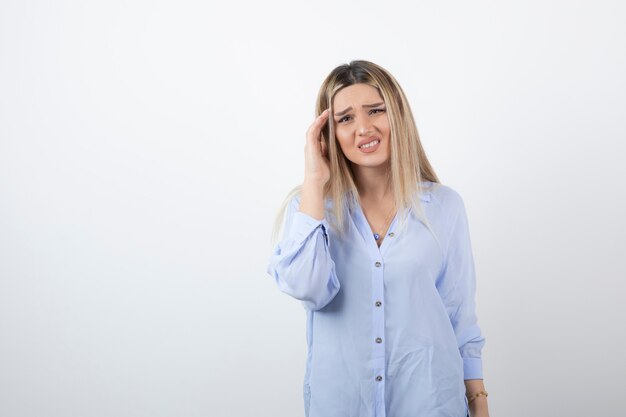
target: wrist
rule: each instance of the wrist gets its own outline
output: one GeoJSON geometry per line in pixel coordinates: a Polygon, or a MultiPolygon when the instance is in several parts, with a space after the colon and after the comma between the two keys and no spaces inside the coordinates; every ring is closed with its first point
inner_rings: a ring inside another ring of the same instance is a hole
{"type": "Polygon", "coordinates": [[[306,175],[302,185],[304,189],[305,188],[310,189],[318,191],[323,191],[325,185],[325,181],[324,180],[313,177],[306,177],[306,175]]]}
{"type": "Polygon", "coordinates": [[[323,220],[325,212],[324,191],[324,183],[315,180],[307,179],[302,186],[300,206],[299,206],[298,210],[318,220],[323,220]]]}
{"type": "Polygon", "coordinates": [[[484,390],[484,389],[473,392],[472,394],[466,394],[468,399],[468,403],[471,404],[475,401],[482,397],[486,402],[486,398],[488,395],[487,391],[484,390]]]}
{"type": "Polygon", "coordinates": [[[485,396],[477,396],[469,405],[470,417],[489,417],[489,412],[488,408],[487,399],[485,396]]]}

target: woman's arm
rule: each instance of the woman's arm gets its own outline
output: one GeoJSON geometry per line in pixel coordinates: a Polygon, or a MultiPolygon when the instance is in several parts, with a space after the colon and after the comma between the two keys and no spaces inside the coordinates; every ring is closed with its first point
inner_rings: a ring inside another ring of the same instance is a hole
{"type": "MultiPolygon", "coordinates": [[[[437,287],[448,312],[456,337],[463,363],[464,380],[468,397],[484,389],[483,380],[482,357],[482,349],[486,341],[479,326],[476,311],[476,279],[469,227],[465,206],[462,197],[453,189],[447,200],[449,226],[445,264],[441,275],[437,283],[437,287]]],[[[479,396],[469,404],[471,417],[488,417],[487,402],[485,396],[479,396]]]]}
{"type": "Polygon", "coordinates": [[[302,195],[299,210],[300,211],[312,217],[321,221],[324,217],[324,199],[323,195],[324,187],[324,183],[317,180],[311,180],[305,179],[305,180],[302,186],[302,195]]]}
{"type": "MultiPolygon", "coordinates": [[[[473,400],[469,405],[470,413],[470,417],[489,417],[488,405],[486,396],[480,395],[473,400]]],[[[473,379],[469,380],[465,380],[466,391],[466,395],[468,398],[473,394],[485,390],[483,379],[473,379]]]]}
{"type": "Polygon", "coordinates": [[[330,171],[324,143],[321,139],[321,128],[328,119],[329,111],[327,109],[316,118],[307,131],[304,150],[305,156],[305,170],[304,181],[301,192],[301,199],[297,196],[289,204],[285,233],[280,243],[276,246],[269,263],[267,271],[275,280],[281,290],[297,299],[301,300],[304,307],[309,310],[319,310],[331,301],[339,291],[340,285],[335,272],[335,265],[330,255],[328,235],[329,224],[324,217],[324,186],[330,178],[330,171]]]}
{"type": "Polygon", "coordinates": [[[304,307],[309,310],[319,310],[328,304],[339,291],[340,285],[336,275],[334,262],[330,255],[328,235],[328,224],[323,215],[323,200],[317,201],[315,195],[316,191],[303,186],[302,200],[297,196],[289,203],[285,225],[285,232],[270,257],[267,271],[275,280],[280,290],[301,301],[304,307]],[[306,208],[308,204],[312,205],[314,210],[321,210],[321,219],[312,216],[303,211],[298,210],[298,207],[306,208]],[[312,195],[313,199],[306,199],[312,195]]]}
{"type": "Polygon", "coordinates": [[[463,362],[464,380],[474,380],[483,378],[482,362],[482,349],[486,341],[478,324],[476,309],[476,277],[467,216],[463,200],[455,190],[448,195],[449,219],[449,228],[444,266],[436,285],[450,318],[463,362]]]}

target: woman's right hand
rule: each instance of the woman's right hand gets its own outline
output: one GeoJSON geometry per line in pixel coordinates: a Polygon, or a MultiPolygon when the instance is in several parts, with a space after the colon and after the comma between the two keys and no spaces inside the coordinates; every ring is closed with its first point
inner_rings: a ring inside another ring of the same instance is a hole
{"type": "Polygon", "coordinates": [[[325,185],[330,178],[330,171],[326,145],[321,139],[321,132],[323,125],[327,122],[329,110],[325,109],[308,128],[306,135],[305,154],[305,182],[311,181],[320,183],[320,185],[325,185]]]}

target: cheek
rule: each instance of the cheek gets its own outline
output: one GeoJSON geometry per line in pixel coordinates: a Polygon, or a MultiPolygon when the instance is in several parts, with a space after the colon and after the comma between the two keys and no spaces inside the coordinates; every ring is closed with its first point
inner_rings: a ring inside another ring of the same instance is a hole
{"type": "Polygon", "coordinates": [[[338,141],[339,142],[338,144],[341,149],[341,151],[345,154],[349,153],[350,152],[350,148],[348,144],[346,142],[338,141]]]}
{"type": "Polygon", "coordinates": [[[383,130],[384,134],[388,136],[390,133],[390,126],[387,119],[381,126],[381,130],[383,130]]]}
{"type": "Polygon", "coordinates": [[[351,142],[351,138],[347,136],[345,132],[343,132],[340,130],[335,130],[335,135],[338,143],[342,150],[346,150],[350,146],[351,142]]]}
{"type": "Polygon", "coordinates": [[[390,127],[388,126],[384,126],[384,128],[382,130],[383,136],[387,139],[387,143],[390,140],[391,136],[390,131],[390,127]]]}

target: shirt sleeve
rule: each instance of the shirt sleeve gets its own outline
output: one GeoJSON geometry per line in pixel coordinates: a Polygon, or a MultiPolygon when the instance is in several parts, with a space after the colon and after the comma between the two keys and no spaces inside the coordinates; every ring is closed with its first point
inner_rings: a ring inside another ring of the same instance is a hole
{"type": "Polygon", "coordinates": [[[336,275],[335,266],[329,251],[328,226],[326,219],[318,220],[298,210],[300,199],[297,195],[291,201],[288,206],[284,232],[280,241],[275,247],[270,257],[267,271],[274,279],[279,289],[285,293],[301,301],[305,309],[312,310],[319,310],[328,304],[339,291],[340,285],[336,275]]]}
{"type": "Polygon", "coordinates": [[[485,340],[477,321],[475,295],[476,291],[476,277],[467,216],[464,203],[459,194],[454,192],[453,197],[455,204],[449,219],[450,223],[448,243],[443,270],[436,284],[451,321],[456,337],[461,357],[463,361],[464,379],[483,379],[482,359],[481,355],[485,340]]]}

